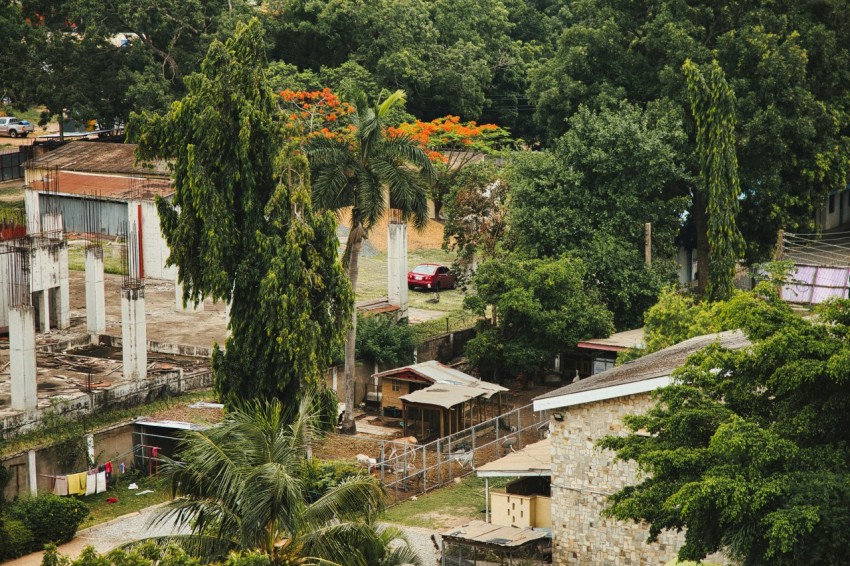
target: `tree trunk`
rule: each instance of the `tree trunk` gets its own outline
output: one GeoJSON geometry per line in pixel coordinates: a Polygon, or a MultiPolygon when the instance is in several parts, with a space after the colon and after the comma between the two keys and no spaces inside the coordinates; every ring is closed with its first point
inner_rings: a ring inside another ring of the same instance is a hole
{"type": "MultiPolygon", "coordinates": [[[[341,429],[343,434],[356,434],[356,427],[353,414],[355,404],[355,370],[356,366],[355,353],[357,314],[356,305],[352,312],[351,326],[346,335],[344,369],[345,393],[345,413],[341,429]]],[[[352,228],[349,237],[348,275],[351,283],[352,289],[356,297],[356,289],[359,272],[359,256],[364,235],[362,224],[358,224],[352,228]]]]}
{"type": "Polygon", "coordinates": [[[697,247],[698,279],[698,285],[697,290],[700,295],[704,295],[707,288],[710,265],[709,264],[710,254],[707,232],[707,220],[706,205],[704,196],[700,190],[695,191],[693,211],[695,224],[697,247]]]}

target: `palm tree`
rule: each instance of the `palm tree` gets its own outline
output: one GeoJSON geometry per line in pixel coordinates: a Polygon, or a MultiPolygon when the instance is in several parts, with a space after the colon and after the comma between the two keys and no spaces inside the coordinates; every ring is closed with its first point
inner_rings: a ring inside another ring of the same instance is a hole
{"type": "MultiPolygon", "coordinates": [[[[391,208],[399,211],[402,221],[412,220],[416,228],[421,229],[427,224],[427,186],[435,177],[433,166],[422,148],[407,136],[387,137],[385,129],[385,121],[392,108],[405,102],[405,93],[399,89],[381,102],[371,106],[362,92],[353,94],[353,139],[328,138],[317,136],[311,139],[308,154],[314,172],[312,185],[314,206],[318,209],[339,211],[351,206],[350,230],[343,258],[355,294],[359,270],[359,256],[363,240],[371,229],[391,208]]],[[[353,308],[351,325],[346,335],[345,356],[345,417],[342,431],[353,434],[356,430],[353,418],[355,350],[357,314],[353,308]]]]}
{"type": "Polygon", "coordinates": [[[276,564],[337,564],[369,566],[373,564],[420,564],[419,559],[396,529],[378,529],[374,522],[383,507],[383,492],[377,481],[369,475],[352,477],[318,495],[312,493],[305,481],[310,464],[307,458],[307,446],[319,433],[311,407],[314,401],[307,395],[294,415],[277,400],[257,401],[234,410],[221,425],[207,430],[187,432],[180,444],[178,459],[166,459],[161,469],[170,481],[176,498],[155,518],[154,523],[174,522],[175,527],[190,530],[190,534],[153,539],[160,544],[177,544],[192,555],[208,560],[221,560],[229,551],[259,551],[276,564]]]}

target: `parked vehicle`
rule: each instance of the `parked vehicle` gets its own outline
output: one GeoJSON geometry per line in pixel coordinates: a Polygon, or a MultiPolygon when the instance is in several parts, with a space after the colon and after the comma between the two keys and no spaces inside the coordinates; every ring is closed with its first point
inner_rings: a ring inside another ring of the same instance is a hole
{"type": "Polygon", "coordinates": [[[28,123],[24,123],[16,117],[0,117],[0,134],[7,135],[14,138],[19,137],[26,137],[29,132],[28,123]]]}
{"type": "Polygon", "coordinates": [[[408,288],[413,289],[418,287],[435,290],[453,289],[456,283],[455,276],[451,274],[448,267],[437,264],[420,264],[408,273],[408,288]]]}

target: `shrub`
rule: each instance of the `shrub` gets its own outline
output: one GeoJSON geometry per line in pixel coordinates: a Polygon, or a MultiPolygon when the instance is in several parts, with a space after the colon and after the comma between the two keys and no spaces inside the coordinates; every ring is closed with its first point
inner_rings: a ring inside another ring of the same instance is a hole
{"type": "Polygon", "coordinates": [[[79,525],[89,512],[87,506],[79,500],[69,497],[62,497],[51,494],[45,494],[34,497],[23,499],[10,506],[7,513],[10,518],[22,521],[32,532],[36,544],[40,547],[47,543],[61,544],[72,539],[79,525]]]}
{"type": "Polygon", "coordinates": [[[350,478],[365,474],[364,469],[356,464],[344,461],[327,461],[314,459],[306,464],[305,477],[305,489],[308,501],[315,501],[328,491],[350,478]]]}
{"type": "Polygon", "coordinates": [[[6,519],[0,519],[0,560],[15,558],[31,552],[34,548],[34,537],[32,531],[22,522],[18,520],[6,519]]]}
{"type": "Polygon", "coordinates": [[[357,359],[377,364],[385,368],[391,368],[406,364],[412,363],[414,350],[417,346],[417,341],[413,330],[406,320],[397,323],[391,316],[374,315],[376,316],[359,316],[357,324],[356,351],[357,359]]]}

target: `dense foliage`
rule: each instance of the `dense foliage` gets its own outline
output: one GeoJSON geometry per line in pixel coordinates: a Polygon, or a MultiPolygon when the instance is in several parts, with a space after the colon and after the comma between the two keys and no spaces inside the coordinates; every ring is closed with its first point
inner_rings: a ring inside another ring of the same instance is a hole
{"type": "Polygon", "coordinates": [[[398,322],[390,316],[375,315],[375,316],[359,316],[356,344],[356,358],[379,366],[384,369],[388,369],[409,364],[414,361],[414,351],[418,344],[414,330],[406,319],[398,322]]]}
{"type": "Polygon", "coordinates": [[[342,341],[353,306],[352,290],[337,256],[336,221],[331,213],[314,213],[311,206],[310,177],[306,159],[285,137],[285,131],[276,117],[276,97],[267,85],[263,36],[256,21],[241,27],[225,44],[214,41],[199,73],[186,78],[189,93],[165,115],[134,115],[130,130],[144,159],[164,158],[172,160],[175,194],[172,201],[158,200],[163,233],[170,248],[169,263],[178,266],[178,276],[184,286],[184,300],[196,301],[206,296],[230,302],[230,334],[224,352],[217,348],[212,359],[217,392],[229,407],[244,399],[276,397],[291,403],[306,386],[322,387],[321,372],[330,365],[332,355],[342,341]]]}
{"type": "Polygon", "coordinates": [[[720,550],[741,564],[836,564],[845,561],[850,523],[850,480],[848,444],[850,393],[846,380],[850,366],[848,337],[850,302],[840,299],[821,307],[818,319],[798,318],[769,285],[758,289],[741,323],[753,346],[732,352],[714,346],[692,356],[676,376],[675,384],[656,392],[657,405],[645,415],[627,418],[629,428],[642,433],[604,439],[602,446],[616,450],[618,457],[636,461],[643,474],[639,483],[612,495],[609,514],[621,519],[646,520],[653,538],[663,529],[686,529],[686,541],[678,558],[697,560],[720,550]]]}
{"type": "Polygon", "coordinates": [[[546,363],[584,338],[609,335],[613,327],[611,314],[600,301],[598,291],[584,282],[585,266],[581,260],[567,257],[547,260],[520,260],[509,257],[486,261],[480,265],[473,278],[475,293],[465,297],[464,306],[479,315],[489,314],[490,320],[479,322],[477,335],[466,344],[466,353],[471,364],[479,369],[480,375],[485,379],[494,377],[498,380],[512,376],[538,377],[546,363]]]}
{"type": "MultiPolygon", "coordinates": [[[[689,114],[687,88],[682,66],[687,58],[702,66],[717,60],[737,98],[737,126],[735,142],[741,185],[741,230],[748,247],[747,256],[750,260],[766,257],[779,227],[794,230],[811,225],[813,207],[821,204],[828,193],[846,185],[848,170],[850,110],[846,94],[850,85],[850,54],[844,42],[850,30],[850,7],[844,1],[802,2],[791,0],[772,2],[732,1],[728,2],[664,0],[647,4],[608,0],[578,0],[560,13],[564,18],[555,55],[542,61],[529,72],[529,93],[539,124],[552,142],[571,129],[568,120],[583,105],[599,110],[619,104],[623,99],[645,107],[660,103],[684,121],[689,114]]],[[[687,146],[678,162],[695,173],[698,160],[692,124],[688,124],[687,146]]],[[[684,185],[680,194],[694,198],[695,184],[684,185]]],[[[705,246],[705,229],[694,234],[705,246]]]]}
{"type": "Polygon", "coordinates": [[[652,304],[663,285],[671,280],[673,274],[667,261],[675,252],[681,217],[688,202],[678,192],[690,179],[677,161],[677,148],[686,140],[681,122],[674,114],[661,107],[644,110],[633,104],[623,103],[617,107],[596,111],[583,106],[570,120],[570,129],[549,152],[517,154],[509,164],[507,174],[510,184],[508,218],[510,247],[535,257],[556,257],[569,251],[585,259],[588,267],[588,283],[598,287],[603,301],[614,314],[615,325],[621,330],[639,326],[643,311],[652,304]],[[644,225],[652,223],[653,268],[647,271],[644,260],[644,225]]]}
{"type": "MultiPolygon", "coordinates": [[[[196,558],[190,556],[178,546],[170,545],[163,548],[151,542],[146,543],[129,549],[118,548],[107,553],[98,553],[93,547],[89,546],[83,549],[79,556],[75,559],[59,554],[55,545],[48,545],[42,560],[42,566],[123,566],[131,564],[137,566],[199,566],[203,563],[196,558]]],[[[224,566],[270,566],[271,562],[268,556],[255,552],[233,552],[218,563],[224,566]]]]}
{"type": "Polygon", "coordinates": [[[0,516],[0,560],[18,557],[42,549],[45,544],[52,543],[61,544],[72,539],[79,525],[88,514],[88,507],[76,498],[70,497],[62,497],[51,494],[44,494],[21,499],[8,505],[0,516]]]}

